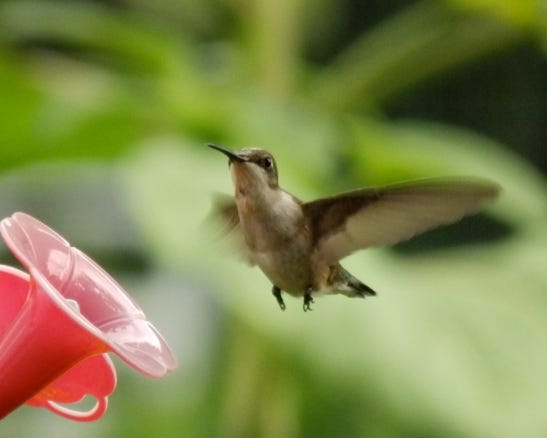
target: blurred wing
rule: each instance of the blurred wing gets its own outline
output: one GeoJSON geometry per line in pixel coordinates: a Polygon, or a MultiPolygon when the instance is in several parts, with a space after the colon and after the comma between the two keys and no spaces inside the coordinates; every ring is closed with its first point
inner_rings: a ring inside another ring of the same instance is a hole
{"type": "Polygon", "coordinates": [[[229,239],[231,244],[244,259],[249,265],[254,265],[245,243],[244,237],[242,233],[239,220],[239,216],[235,202],[232,197],[225,195],[215,195],[213,202],[212,215],[216,222],[221,224],[223,234],[229,239]]]}
{"type": "Polygon", "coordinates": [[[358,249],[374,246],[393,245],[439,225],[453,223],[465,216],[477,212],[485,202],[496,197],[500,190],[499,186],[484,180],[456,179],[429,179],[383,187],[362,189],[304,204],[303,207],[311,219],[311,228],[319,252],[328,263],[334,263],[358,249]]]}
{"type": "Polygon", "coordinates": [[[228,232],[232,231],[239,226],[239,217],[236,205],[234,200],[231,196],[219,194],[215,194],[213,201],[212,216],[220,222],[225,227],[225,231],[228,232]]]}

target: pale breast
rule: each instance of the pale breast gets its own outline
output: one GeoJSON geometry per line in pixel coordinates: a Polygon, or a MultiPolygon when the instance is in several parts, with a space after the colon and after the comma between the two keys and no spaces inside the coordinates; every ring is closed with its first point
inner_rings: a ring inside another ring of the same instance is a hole
{"type": "Polygon", "coordinates": [[[253,261],[257,264],[273,284],[286,291],[295,294],[302,294],[312,281],[311,272],[309,268],[311,239],[309,233],[309,229],[304,219],[300,204],[288,193],[279,190],[264,200],[251,200],[247,197],[238,196],[237,203],[243,234],[253,261]]]}
{"type": "Polygon", "coordinates": [[[236,195],[236,203],[238,210],[241,227],[247,244],[252,251],[268,252],[289,245],[292,239],[301,234],[304,221],[303,213],[300,204],[289,194],[281,190],[270,190],[269,193],[265,193],[260,196],[254,196],[236,195]]]}
{"type": "Polygon", "coordinates": [[[305,246],[297,243],[287,248],[272,252],[253,252],[253,259],[272,283],[281,289],[295,295],[302,295],[305,291],[313,282],[312,274],[309,263],[309,252],[305,246]]]}

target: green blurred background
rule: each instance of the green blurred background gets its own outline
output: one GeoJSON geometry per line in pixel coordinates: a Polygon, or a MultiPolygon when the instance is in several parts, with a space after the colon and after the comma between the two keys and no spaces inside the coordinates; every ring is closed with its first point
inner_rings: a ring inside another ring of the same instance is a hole
{"type": "MultiPolygon", "coordinates": [[[[547,436],[547,57],[547,5],[544,0],[370,0],[180,0],[26,1],[0,1],[0,217],[21,209],[45,221],[103,265],[133,294],[176,351],[180,368],[161,381],[148,380],[117,360],[118,385],[105,418],[91,424],[72,423],[39,409],[22,407],[0,422],[1,437],[183,437],[542,437],[547,436]],[[378,297],[364,301],[329,296],[316,301],[313,313],[303,314],[300,302],[287,297],[287,311],[280,313],[263,274],[242,264],[206,223],[213,192],[232,192],[225,158],[203,146],[208,140],[232,147],[259,145],[276,154],[282,185],[304,200],[355,187],[421,177],[458,174],[488,177],[504,186],[503,197],[480,215],[390,249],[372,249],[349,257],[344,265],[380,293],[378,297]]],[[[2,245],[1,262],[18,265],[2,245]]]]}

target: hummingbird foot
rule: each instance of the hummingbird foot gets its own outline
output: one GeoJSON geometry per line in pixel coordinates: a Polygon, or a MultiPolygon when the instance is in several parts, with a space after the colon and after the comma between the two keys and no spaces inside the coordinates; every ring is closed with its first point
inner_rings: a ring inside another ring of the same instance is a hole
{"type": "Polygon", "coordinates": [[[304,312],[310,311],[314,310],[311,308],[311,304],[315,302],[314,301],[311,295],[312,290],[310,289],[312,288],[308,288],[305,293],[304,295],[304,299],[303,308],[304,312]]]}
{"type": "Polygon", "coordinates": [[[274,285],[272,289],[272,293],[276,299],[278,304],[282,311],[284,311],[286,308],[284,301],[281,295],[281,291],[280,288],[274,285]]]}

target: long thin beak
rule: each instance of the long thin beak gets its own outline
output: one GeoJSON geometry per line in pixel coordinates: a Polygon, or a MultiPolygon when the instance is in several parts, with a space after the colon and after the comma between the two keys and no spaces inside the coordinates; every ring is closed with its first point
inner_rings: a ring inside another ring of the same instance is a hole
{"type": "Polygon", "coordinates": [[[221,152],[227,156],[229,157],[230,161],[233,160],[237,161],[242,162],[248,161],[248,158],[240,155],[228,149],[218,145],[210,143],[206,145],[221,152]]]}

